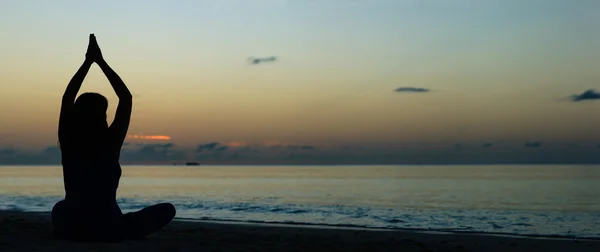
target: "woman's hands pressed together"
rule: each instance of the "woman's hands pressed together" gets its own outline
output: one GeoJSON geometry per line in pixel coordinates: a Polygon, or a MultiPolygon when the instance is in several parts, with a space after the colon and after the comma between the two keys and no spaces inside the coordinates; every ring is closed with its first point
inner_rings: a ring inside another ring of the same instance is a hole
{"type": "Polygon", "coordinates": [[[90,34],[89,38],[89,42],[86,54],[86,60],[90,62],[93,62],[98,63],[103,61],[104,60],[100,49],[95,36],[94,34],[90,34]]]}

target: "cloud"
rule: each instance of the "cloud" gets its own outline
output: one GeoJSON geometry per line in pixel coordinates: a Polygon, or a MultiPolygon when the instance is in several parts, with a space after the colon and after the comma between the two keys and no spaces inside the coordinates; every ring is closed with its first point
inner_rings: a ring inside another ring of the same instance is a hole
{"type": "Polygon", "coordinates": [[[120,159],[122,163],[151,163],[155,162],[164,163],[168,162],[169,163],[175,161],[182,160],[186,158],[186,150],[176,149],[176,145],[170,142],[169,143],[159,144],[146,144],[140,143],[133,145],[124,146],[122,150],[120,159]]]}
{"type": "Polygon", "coordinates": [[[194,154],[194,159],[199,161],[203,163],[212,162],[222,162],[228,160],[230,160],[240,154],[227,152],[229,150],[229,146],[221,144],[217,142],[209,142],[211,143],[202,144],[198,145],[194,151],[195,155],[194,154]]]}
{"type": "Polygon", "coordinates": [[[151,152],[154,153],[157,151],[165,152],[166,151],[174,146],[174,144],[172,143],[168,143],[164,144],[148,144],[142,145],[142,147],[139,151],[143,153],[151,152]]]}
{"type": "Polygon", "coordinates": [[[600,93],[597,92],[593,89],[589,89],[582,93],[577,95],[572,95],[572,101],[577,102],[589,100],[595,100],[600,99],[600,93]]]}
{"type": "Polygon", "coordinates": [[[17,151],[17,150],[10,148],[8,149],[0,149],[0,155],[11,155],[16,153],[17,151]]]}
{"type": "Polygon", "coordinates": [[[312,150],[316,149],[316,147],[312,145],[298,145],[289,144],[285,145],[272,145],[266,146],[270,149],[275,150],[279,149],[284,150],[312,150]]]}
{"type": "Polygon", "coordinates": [[[407,87],[400,87],[398,88],[393,91],[398,92],[415,92],[419,93],[426,92],[430,92],[430,90],[425,88],[407,87]]]}
{"type": "Polygon", "coordinates": [[[248,142],[244,141],[230,141],[232,142],[228,142],[220,143],[223,145],[235,148],[237,147],[241,147],[248,146],[249,144],[248,142]]]}
{"type": "Polygon", "coordinates": [[[8,165],[19,164],[31,164],[35,165],[40,164],[60,164],[61,157],[59,148],[56,146],[51,146],[46,148],[40,152],[36,153],[32,153],[12,148],[0,148],[0,164],[8,165]]]}
{"type": "Polygon", "coordinates": [[[275,56],[270,56],[272,57],[258,58],[250,57],[248,60],[253,64],[255,65],[258,64],[265,62],[273,62],[277,60],[277,57],[275,56]]]}
{"type": "MultiPolygon", "coordinates": [[[[519,142],[499,144],[499,140],[480,143],[454,142],[387,144],[326,144],[314,145],[303,143],[288,143],[276,145],[273,140],[268,145],[258,142],[236,147],[224,145],[229,142],[208,142],[192,147],[178,146],[170,142],[164,143],[130,144],[122,148],[120,161],[122,165],[143,164],[154,164],[158,165],[177,164],[194,161],[204,164],[257,165],[284,165],[288,164],[302,165],[351,164],[355,165],[364,164],[600,164],[599,143],[581,143],[577,149],[563,143],[543,143],[539,141],[519,142]],[[490,146],[495,148],[484,149],[490,146]],[[478,148],[468,148],[473,146],[478,148]]],[[[41,165],[45,164],[60,165],[60,150],[54,145],[41,150],[29,151],[6,147],[0,147],[0,165],[41,165]]]]}
{"type": "Polygon", "coordinates": [[[210,143],[198,145],[197,149],[196,147],[196,152],[209,151],[218,151],[218,152],[227,150],[229,147],[230,146],[222,145],[221,145],[217,142],[210,142],[210,143]]]}
{"type": "Polygon", "coordinates": [[[45,154],[54,155],[59,155],[61,154],[61,150],[60,149],[58,146],[50,146],[45,149],[44,149],[43,153],[45,154]]]}
{"type": "Polygon", "coordinates": [[[525,147],[534,148],[542,147],[541,146],[541,142],[526,142],[525,145],[525,147]]]}

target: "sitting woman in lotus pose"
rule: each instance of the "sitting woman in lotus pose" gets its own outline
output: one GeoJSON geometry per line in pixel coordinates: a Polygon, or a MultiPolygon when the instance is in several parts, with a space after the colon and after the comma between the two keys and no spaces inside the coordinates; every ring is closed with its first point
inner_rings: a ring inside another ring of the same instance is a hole
{"type": "Polygon", "coordinates": [[[62,105],[60,113],[58,134],[62,157],[65,193],[65,199],[57,203],[52,210],[52,219],[55,235],[61,238],[79,241],[118,241],[128,239],[140,239],[168,224],[175,217],[175,207],[169,203],[163,203],[145,208],[137,212],[123,214],[116,202],[116,193],[122,171],[119,162],[120,152],[128,130],[132,108],[132,96],[122,80],[109,66],[104,60],[94,35],[91,33],[85,60],[68,85],[62,99],[62,105]],[[114,120],[109,127],[106,119],[107,99],[102,95],[95,93],[84,93],[75,100],[77,94],[88,71],[93,63],[97,63],[106,76],[119,98],[118,106],[114,120]]]}

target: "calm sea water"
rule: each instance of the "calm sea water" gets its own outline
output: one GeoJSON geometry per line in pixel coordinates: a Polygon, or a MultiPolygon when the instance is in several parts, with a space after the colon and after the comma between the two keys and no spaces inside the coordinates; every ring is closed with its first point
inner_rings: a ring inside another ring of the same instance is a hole
{"type": "MultiPolygon", "coordinates": [[[[391,228],[517,234],[530,235],[582,237],[600,237],[600,166],[186,166],[124,166],[118,201],[124,212],[133,211],[155,203],[168,201],[176,205],[179,218],[340,225],[391,228]]],[[[62,171],[60,166],[0,166],[0,210],[21,211],[50,211],[54,203],[63,197],[62,171]]]]}

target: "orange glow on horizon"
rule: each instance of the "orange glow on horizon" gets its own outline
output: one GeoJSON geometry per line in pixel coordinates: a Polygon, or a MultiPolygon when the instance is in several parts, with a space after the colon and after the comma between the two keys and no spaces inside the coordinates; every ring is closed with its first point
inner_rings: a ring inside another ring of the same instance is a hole
{"type": "Polygon", "coordinates": [[[128,135],[127,138],[130,139],[136,139],[153,140],[171,140],[171,138],[170,136],[162,135],[139,135],[135,134],[133,135],[128,135]]]}
{"type": "Polygon", "coordinates": [[[248,142],[242,141],[234,141],[230,142],[227,142],[223,143],[223,145],[231,147],[239,147],[248,146],[249,144],[248,142]]]}

